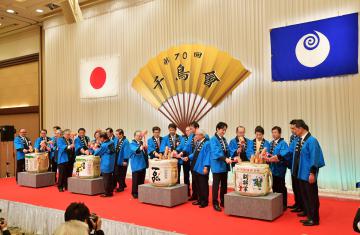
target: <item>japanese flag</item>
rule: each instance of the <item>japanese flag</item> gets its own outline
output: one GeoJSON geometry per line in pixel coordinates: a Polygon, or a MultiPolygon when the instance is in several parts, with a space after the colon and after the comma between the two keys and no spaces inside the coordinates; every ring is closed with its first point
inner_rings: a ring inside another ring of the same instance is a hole
{"type": "Polygon", "coordinates": [[[81,60],[80,65],[80,98],[94,98],[114,96],[118,94],[119,63],[119,58],[116,56],[110,56],[112,57],[100,58],[93,58],[86,60],[81,60]]]}

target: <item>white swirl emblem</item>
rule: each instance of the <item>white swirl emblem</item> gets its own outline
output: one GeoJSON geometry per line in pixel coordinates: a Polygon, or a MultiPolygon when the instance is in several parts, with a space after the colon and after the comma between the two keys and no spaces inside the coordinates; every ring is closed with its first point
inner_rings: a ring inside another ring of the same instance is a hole
{"type": "Polygon", "coordinates": [[[307,67],[315,67],[319,65],[325,61],[329,54],[330,50],[330,43],[326,36],[318,31],[314,31],[314,33],[307,34],[302,37],[298,42],[295,50],[296,56],[299,62],[303,65],[307,67]]]}

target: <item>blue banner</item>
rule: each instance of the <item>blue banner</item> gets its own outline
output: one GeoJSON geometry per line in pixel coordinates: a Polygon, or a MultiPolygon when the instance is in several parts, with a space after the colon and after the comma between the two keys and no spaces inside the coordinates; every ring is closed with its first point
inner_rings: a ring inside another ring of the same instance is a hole
{"type": "Polygon", "coordinates": [[[356,184],[356,188],[360,188],[360,182],[357,182],[356,184]]]}
{"type": "Polygon", "coordinates": [[[272,77],[273,81],[282,81],[299,80],[326,77],[347,74],[358,74],[358,13],[347,15],[294,25],[272,29],[270,33],[271,43],[271,47],[272,77]]]}

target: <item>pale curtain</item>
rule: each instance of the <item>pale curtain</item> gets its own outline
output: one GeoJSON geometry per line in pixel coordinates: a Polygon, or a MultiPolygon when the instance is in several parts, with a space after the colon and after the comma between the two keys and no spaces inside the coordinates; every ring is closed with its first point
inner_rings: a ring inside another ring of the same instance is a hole
{"type": "Polygon", "coordinates": [[[317,137],[324,151],[326,166],[320,171],[319,184],[322,189],[346,194],[355,192],[355,182],[360,180],[360,160],[359,155],[360,141],[357,135],[360,130],[360,113],[359,109],[360,97],[360,80],[358,74],[331,78],[291,82],[272,82],[271,77],[270,43],[269,32],[271,28],[346,14],[360,11],[360,1],[355,0],[192,0],[154,0],[138,6],[116,10],[114,7],[100,7],[86,10],[84,14],[85,20],[81,23],[56,26],[56,22],[45,22],[44,125],[49,129],[54,125],[75,129],[85,127],[91,136],[95,128],[122,127],[129,138],[136,129],[149,129],[155,125],[159,125],[165,134],[168,121],[148,104],[130,86],[132,80],[147,61],[162,51],[172,46],[187,43],[199,43],[214,46],[229,53],[240,60],[252,73],[227,99],[209,113],[199,124],[212,135],[217,121],[226,121],[229,125],[227,139],[234,137],[235,127],[240,124],[247,126],[247,137],[253,137],[253,130],[256,125],[263,125],[266,131],[266,137],[270,138],[271,126],[278,125],[282,127],[285,139],[289,137],[288,122],[294,118],[302,118],[309,124],[312,134],[317,137]],[[83,101],[79,99],[79,64],[81,59],[93,57],[119,55],[121,59],[119,93],[117,97],[83,101]]]}

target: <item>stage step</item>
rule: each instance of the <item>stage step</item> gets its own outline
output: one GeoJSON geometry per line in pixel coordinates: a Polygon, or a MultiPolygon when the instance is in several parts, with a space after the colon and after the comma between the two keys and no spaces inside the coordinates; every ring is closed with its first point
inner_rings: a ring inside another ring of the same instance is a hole
{"type": "Polygon", "coordinates": [[[225,204],[224,206],[225,210],[225,214],[238,216],[258,219],[271,221],[283,214],[283,203],[282,194],[278,193],[271,193],[265,196],[252,197],[248,196],[243,196],[235,192],[231,192],[225,195],[225,204]]]}
{"type": "Polygon", "coordinates": [[[51,186],[55,184],[55,173],[53,172],[35,173],[23,172],[19,172],[18,175],[18,185],[22,185],[23,186],[37,188],[51,186]]]}
{"type": "Polygon", "coordinates": [[[188,188],[186,184],[179,184],[174,186],[168,187],[157,187],[150,184],[144,184],[139,186],[139,191],[138,198],[140,202],[157,205],[168,207],[173,207],[185,203],[188,199],[188,188]]]}
{"type": "Polygon", "coordinates": [[[71,177],[69,178],[68,179],[68,191],[73,193],[89,195],[95,195],[104,193],[104,191],[103,178],[101,177],[89,179],[82,179],[78,177],[71,177]]]}

